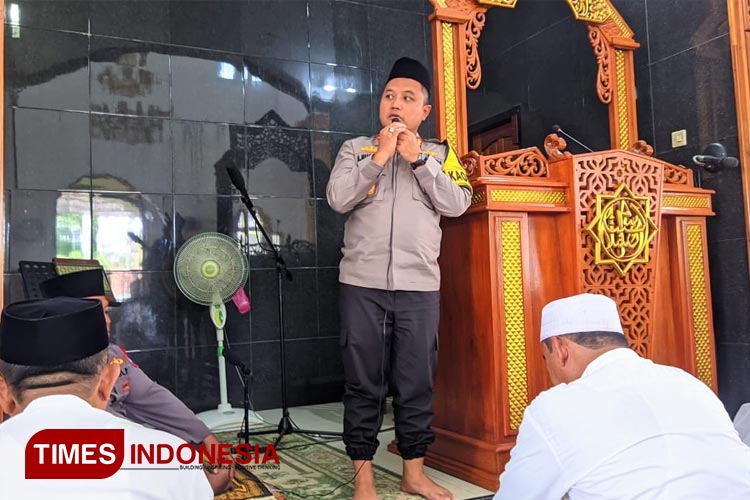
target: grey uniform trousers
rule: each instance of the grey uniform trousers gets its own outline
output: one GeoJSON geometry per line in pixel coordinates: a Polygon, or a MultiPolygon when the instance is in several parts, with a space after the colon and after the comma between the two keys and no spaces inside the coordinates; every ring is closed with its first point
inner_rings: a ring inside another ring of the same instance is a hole
{"type": "Polygon", "coordinates": [[[434,441],[434,433],[431,428],[433,388],[437,357],[437,337],[439,317],[439,292],[389,291],[341,284],[340,303],[341,343],[345,378],[344,403],[344,441],[348,455],[353,460],[371,460],[379,444],[377,432],[382,422],[386,396],[390,390],[393,400],[398,448],[404,460],[424,457],[428,446],[434,441]]]}

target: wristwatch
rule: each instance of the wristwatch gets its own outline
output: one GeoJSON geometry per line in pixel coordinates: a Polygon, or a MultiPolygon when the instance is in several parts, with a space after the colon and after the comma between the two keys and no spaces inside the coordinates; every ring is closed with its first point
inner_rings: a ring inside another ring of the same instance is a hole
{"type": "Polygon", "coordinates": [[[410,164],[413,170],[421,166],[425,165],[429,157],[426,153],[422,152],[420,152],[420,153],[416,161],[415,161],[410,164]]]}

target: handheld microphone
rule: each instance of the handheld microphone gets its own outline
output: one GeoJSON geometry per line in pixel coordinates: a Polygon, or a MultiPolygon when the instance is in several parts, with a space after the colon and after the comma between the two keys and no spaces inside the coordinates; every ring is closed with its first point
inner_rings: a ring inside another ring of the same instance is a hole
{"type": "Polygon", "coordinates": [[[552,126],[552,131],[557,134],[565,137],[573,141],[578,145],[589,152],[595,152],[590,148],[582,143],[574,137],[566,133],[559,125],[556,124],[552,126]]]}
{"type": "Polygon", "coordinates": [[[391,124],[392,123],[400,123],[402,122],[400,118],[398,117],[394,117],[393,116],[391,124]]]}

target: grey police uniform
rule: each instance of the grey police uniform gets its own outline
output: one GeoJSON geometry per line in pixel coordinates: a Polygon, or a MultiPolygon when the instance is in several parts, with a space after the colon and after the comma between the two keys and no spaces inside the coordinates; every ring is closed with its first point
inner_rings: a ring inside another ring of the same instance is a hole
{"type": "Polygon", "coordinates": [[[108,349],[109,364],[118,364],[120,368],[120,375],[114,387],[110,398],[109,411],[114,414],[155,428],[175,435],[188,442],[200,443],[211,433],[210,429],[181,401],[171,392],[148,377],[129,357],[122,347],[110,343],[108,349]]]}
{"type": "Polygon", "coordinates": [[[328,203],[336,212],[350,214],[346,222],[339,278],[341,284],[340,303],[341,340],[345,375],[345,394],[344,438],[349,456],[356,460],[371,460],[378,445],[377,434],[382,418],[380,408],[388,391],[392,393],[399,450],[405,459],[422,457],[435,436],[431,429],[433,384],[436,362],[440,277],[438,262],[442,232],[439,224],[441,216],[457,217],[470,206],[471,187],[460,164],[446,145],[437,142],[423,141],[421,148],[428,156],[426,164],[415,169],[397,153],[382,169],[371,158],[377,147],[377,137],[359,137],[345,142],[339,151],[327,188],[328,203]]]}

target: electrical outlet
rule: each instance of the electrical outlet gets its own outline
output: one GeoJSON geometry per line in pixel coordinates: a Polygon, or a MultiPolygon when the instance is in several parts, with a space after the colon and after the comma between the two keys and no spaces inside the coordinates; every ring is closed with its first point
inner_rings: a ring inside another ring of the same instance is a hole
{"type": "Polygon", "coordinates": [[[672,148],[682,147],[687,145],[686,129],[681,130],[673,131],[671,135],[672,144],[672,148]]]}

